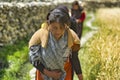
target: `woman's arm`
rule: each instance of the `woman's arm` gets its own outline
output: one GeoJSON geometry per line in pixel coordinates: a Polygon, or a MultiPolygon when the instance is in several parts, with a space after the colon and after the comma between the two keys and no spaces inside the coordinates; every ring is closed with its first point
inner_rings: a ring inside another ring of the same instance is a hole
{"type": "Polygon", "coordinates": [[[62,72],[54,70],[55,71],[50,71],[46,69],[42,63],[38,64],[37,66],[35,65],[33,66],[45,75],[47,75],[47,76],[55,79],[55,80],[59,79],[62,74],[62,72]]]}
{"type": "Polygon", "coordinates": [[[31,46],[30,49],[29,55],[29,59],[32,65],[38,70],[45,75],[48,75],[46,76],[51,77],[55,79],[59,79],[62,73],[62,72],[57,70],[51,71],[46,69],[45,67],[41,62],[41,54],[40,56],[41,50],[41,46],[37,45],[33,45],[35,46],[31,46]]]}
{"type": "Polygon", "coordinates": [[[82,11],[81,16],[78,20],[77,18],[76,21],[78,23],[80,23],[84,21],[86,17],[85,12],[83,12],[82,11]]]}
{"type": "Polygon", "coordinates": [[[72,52],[72,55],[71,62],[76,73],[77,74],[82,74],[82,72],[80,62],[78,58],[78,52],[72,52]]]}
{"type": "Polygon", "coordinates": [[[80,63],[78,56],[78,52],[77,51],[73,51],[75,52],[72,52],[71,63],[73,67],[73,68],[78,76],[79,80],[83,80],[82,73],[82,71],[80,63]]]}
{"type": "Polygon", "coordinates": [[[82,11],[81,16],[79,20],[82,22],[84,21],[86,16],[85,17],[85,12],[83,12],[82,11]]]}
{"type": "Polygon", "coordinates": [[[43,71],[43,73],[49,77],[53,78],[53,79],[57,80],[61,77],[62,73],[61,71],[57,71],[57,70],[50,71],[44,68],[43,71]]]}

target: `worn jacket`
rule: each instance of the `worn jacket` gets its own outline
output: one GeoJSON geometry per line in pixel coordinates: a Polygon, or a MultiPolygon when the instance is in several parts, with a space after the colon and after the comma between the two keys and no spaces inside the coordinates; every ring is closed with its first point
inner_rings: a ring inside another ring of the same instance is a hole
{"type": "MultiPolygon", "coordinates": [[[[49,34],[49,29],[48,25],[44,25],[44,26],[34,33],[29,42],[29,49],[31,46],[38,45],[38,44],[45,48],[47,47],[48,38],[49,34]]],[[[74,52],[78,52],[78,51],[80,48],[80,41],[78,37],[74,31],[71,29],[69,28],[67,29],[68,33],[68,47],[73,49],[71,50],[74,52]]],[[[65,80],[72,80],[72,69],[71,62],[69,61],[65,63],[64,68],[67,74],[66,73],[66,77],[65,80]]],[[[39,70],[37,70],[36,75],[36,80],[43,80],[41,76],[40,77],[41,74],[39,70]]]]}
{"type": "MultiPolygon", "coordinates": [[[[45,26],[41,28],[37,31],[34,33],[29,42],[29,47],[31,47],[31,46],[40,44],[41,46],[45,48],[47,45],[48,38],[49,32],[49,28],[46,24],[45,26]]],[[[80,41],[77,35],[76,34],[72,29],[68,28],[67,32],[68,30],[68,47],[73,49],[71,50],[73,51],[78,51],[80,48],[80,41]]]]}

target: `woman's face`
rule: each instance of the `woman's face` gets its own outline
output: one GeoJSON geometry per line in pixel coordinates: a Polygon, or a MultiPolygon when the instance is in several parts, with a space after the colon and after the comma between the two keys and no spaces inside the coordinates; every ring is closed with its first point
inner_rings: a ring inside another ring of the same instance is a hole
{"type": "Polygon", "coordinates": [[[52,34],[55,38],[57,40],[63,35],[65,31],[65,27],[60,25],[58,22],[54,22],[50,24],[49,23],[49,28],[52,33],[52,34]]]}
{"type": "Polygon", "coordinates": [[[77,10],[78,9],[78,5],[74,5],[73,8],[73,9],[77,10]]]}

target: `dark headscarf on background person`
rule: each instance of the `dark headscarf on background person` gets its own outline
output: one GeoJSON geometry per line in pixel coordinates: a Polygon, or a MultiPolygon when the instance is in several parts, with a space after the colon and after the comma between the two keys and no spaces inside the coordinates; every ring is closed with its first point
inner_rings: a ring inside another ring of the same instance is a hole
{"type": "Polygon", "coordinates": [[[76,19],[77,25],[77,30],[76,28],[77,32],[76,30],[78,37],[79,35],[80,40],[82,36],[83,27],[83,23],[85,18],[85,12],[82,10],[84,10],[82,6],[81,7],[81,3],[80,5],[78,1],[74,1],[72,4],[71,12],[71,16],[76,19]]]}
{"type": "Polygon", "coordinates": [[[71,14],[74,18],[78,19],[82,16],[80,16],[81,12],[85,9],[80,5],[79,5],[78,1],[75,1],[72,3],[71,14]],[[78,9],[77,10],[73,9],[73,6],[76,5],[78,6],[78,9]],[[75,14],[75,15],[74,16],[74,14],[75,14]]]}
{"type": "MultiPolygon", "coordinates": [[[[83,11],[84,8],[81,5],[79,5],[78,1],[75,1],[72,3],[72,8],[74,5],[78,5],[78,7],[80,11],[83,11]]],[[[73,9],[73,8],[72,9],[73,9]]]]}

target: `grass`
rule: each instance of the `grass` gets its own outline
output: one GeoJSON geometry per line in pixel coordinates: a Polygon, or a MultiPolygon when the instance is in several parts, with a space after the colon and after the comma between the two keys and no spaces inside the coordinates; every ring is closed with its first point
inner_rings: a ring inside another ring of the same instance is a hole
{"type": "Polygon", "coordinates": [[[87,32],[92,31],[89,27],[85,26],[83,26],[83,30],[82,37],[83,35],[84,37],[87,32]]]}
{"type": "Polygon", "coordinates": [[[120,80],[120,53],[119,55],[120,49],[119,50],[120,44],[120,26],[119,28],[120,22],[120,18],[119,20],[120,12],[120,8],[116,8],[108,9],[110,8],[106,8],[104,9],[99,9],[96,14],[96,22],[93,24],[96,24],[96,26],[99,26],[99,30],[98,33],[89,40],[80,51],[79,57],[81,61],[82,68],[84,77],[84,80],[120,80]]]}
{"type": "Polygon", "coordinates": [[[7,45],[0,48],[1,52],[0,53],[0,58],[2,62],[3,60],[3,63],[1,64],[5,65],[1,68],[3,69],[0,69],[0,80],[9,80],[7,79],[12,80],[28,80],[25,78],[29,78],[29,72],[28,74],[29,70],[33,67],[27,62],[29,62],[28,59],[28,46],[27,46],[28,44],[27,39],[25,39],[23,40],[17,41],[15,44],[11,45],[7,45]]]}

